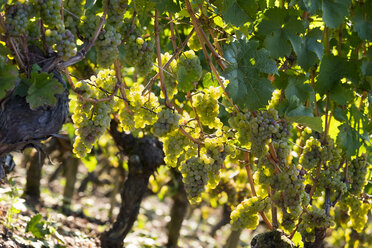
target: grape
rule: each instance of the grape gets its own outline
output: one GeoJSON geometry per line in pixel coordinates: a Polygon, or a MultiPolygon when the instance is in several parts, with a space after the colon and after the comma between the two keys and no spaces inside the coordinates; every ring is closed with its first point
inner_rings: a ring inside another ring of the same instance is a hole
{"type": "Polygon", "coordinates": [[[153,62],[155,57],[155,51],[154,53],[155,44],[152,39],[144,39],[142,32],[135,26],[132,30],[131,25],[129,20],[123,21],[126,23],[123,27],[121,32],[126,39],[123,45],[124,54],[124,58],[121,59],[123,63],[136,68],[136,72],[141,76],[145,77],[150,73],[153,66],[153,62]]]}
{"type": "Polygon", "coordinates": [[[194,82],[195,82],[199,81],[202,75],[202,69],[199,58],[194,52],[192,49],[181,54],[177,62],[177,73],[178,89],[181,91],[186,92],[192,90],[194,87],[194,82]]]}
{"type": "Polygon", "coordinates": [[[232,228],[236,230],[246,228],[251,229],[255,229],[258,224],[258,213],[263,212],[268,210],[270,206],[270,198],[265,198],[263,199],[259,197],[251,197],[253,198],[246,199],[239,204],[232,212],[230,216],[231,220],[232,228]]]}
{"type": "Polygon", "coordinates": [[[198,202],[201,200],[200,195],[205,190],[205,186],[208,182],[208,174],[207,167],[205,163],[201,158],[197,157],[192,157],[182,163],[181,162],[180,171],[181,171],[185,188],[189,201],[193,204],[198,202]]]}
{"type": "Polygon", "coordinates": [[[75,131],[76,137],[73,146],[73,152],[80,158],[87,156],[85,155],[90,152],[95,142],[100,136],[104,134],[105,130],[109,127],[111,119],[110,116],[113,106],[113,100],[107,101],[103,101],[93,104],[84,100],[84,98],[93,98],[101,99],[106,97],[106,94],[99,89],[102,88],[112,92],[116,81],[115,72],[111,70],[105,70],[98,73],[97,77],[92,76],[90,82],[89,80],[79,81],[76,85],[76,90],[80,95],[77,100],[71,102],[71,104],[76,106],[74,114],[72,115],[72,119],[77,129],[75,131]]]}
{"type": "Polygon", "coordinates": [[[24,4],[17,2],[16,4],[9,6],[5,9],[6,24],[6,28],[10,35],[18,36],[23,35],[25,35],[27,30],[28,24],[31,17],[31,6],[26,3],[24,4]]]}
{"type": "Polygon", "coordinates": [[[85,15],[81,17],[82,22],[79,25],[79,30],[83,35],[85,38],[86,39],[91,39],[97,28],[99,24],[100,20],[100,19],[96,12],[95,13],[92,9],[88,9],[85,14],[85,15]]]}
{"type": "MultiPolygon", "coordinates": [[[[171,99],[172,99],[175,94],[177,94],[177,87],[176,74],[177,64],[175,60],[174,59],[166,70],[165,68],[165,72],[163,74],[164,78],[164,82],[168,98],[171,99]]],[[[163,66],[169,61],[172,56],[168,53],[166,53],[161,55],[162,64],[163,66]]],[[[158,71],[158,69],[159,68],[155,67],[155,70],[158,71]]]]}
{"type": "Polygon", "coordinates": [[[77,28],[80,23],[79,17],[80,19],[85,13],[85,8],[86,0],[77,1],[75,0],[65,0],[64,2],[63,0],[64,14],[64,21],[65,27],[71,31],[75,36],[77,32],[77,28]]]}
{"type": "Polygon", "coordinates": [[[308,170],[315,168],[317,165],[321,160],[321,142],[313,137],[310,137],[306,142],[306,144],[300,157],[299,162],[302,166],[304,168],[308,170]]]}
{"type": "Polygon", "coordinates": [[[65,30],[61,32],[56,31],[58,30],[53,30],[47,29],[45,32],[46,42],[53,47],[53,49],[57,51],[58,56],[62,57],[63,60],[67,60],[72,56],[76,55],[77,49],[74,35],[68,30],[65,30]]]}
{"type": "Polygon", "coordinates": [[[232,116],[228,121],[230,126],[237,131],[235,136],[236,138],[239,142],[242,147],[248,148],[248,147],[250,140],[250,129],[248,124],[251,117],[249,112],[245,113],[238,112],[235,116],[232,116]]]}
{"type": "Polygon", "coordinates": [[[346,210],[344,209],[349,209],[350,221],[351,226],[356,232],[361,232],[365,226],[368,220],[368,214],[372,206],[369,202],[364,203],[361,200],[354,196],[349,194],[349,195],[344,196],[341,198],[340,205],[341,209],[346,210]]]}
{"type": "Polygon", "coordinates": [[[279,107],[281,97],[282,91],[277,89],[276,91],[275,89],[272,95],[272,97],[269,103],[268,108],[277,109],[278,105],[279,107]]]}
{"type": "Polygon", "coordinates": [[[326,229],[332,226],[333,225],[333,221],[330,216],[327,216],[324,210],[320,209],[319,210],[315,205],[309,207],[308,214],[306,211],[302,216],[302,221],[299,225],[298,230],[301,234],[304,239],[308,242],[314,242],[315,238],[315,230],[316,228],[320,229],[322,228],[326,229]]]}
{"type": "Polygon", "coordinates": [[[363,192],[364,188],[364,187],[367,183],[367,177],[366,179],[368,168],[368,164],[366,161],[366,156],[364,153],[363,155],[352,160],[349,167],[348,174],[351,182],[351,186],[349,190],[350,194],[358,195],[363,192]]]}
{"type": "Polygon", "coordinates": [[[63,20],[62,22],[61,13],[61,8],[62,0],[35,0],[36,2],[36,8],[40,9],[40,14],[41,18],[46,26],[50,29],[54,29],[55,28],[60,31],[63,31],[65,28],[63,20]]]}
{"type": "Polygon", "coordinates": [[[180,116],[176,113],[169,109],[165,109],[158,113],[157,118],[158,116],[158,120],[154,123],[153,128],[153,133],[155,136],[162,137],[166,136],[169,133],[177,129],[178,127],[178,123],[180,119],[180,116]]]}
{"type": "Polygon", "coordinates": [[[127,9],[128,4],[128,0],[110,0],[110,4],[108,10],[107,24],[112,26],[118,29],[123,25],[123,19],[125,12],[126,7],[127,9]]]}
{"type": "Polygon", "coordinates": [[[102,30],[96,42],[97,60],[97,62],[101,67],[106,68],[110,67],[113,64],[114,60],[118,58],[119,53],[118,46],[120,45],[122,36],[121,38],[120,32],[119,34],[114,27],[109,25],[106,25],[104,30],[102,30]]]}
{"type": "Polygon", "coordinates": [[[203,93],[197,94],[193,96],[193,105],[195,108],[200,120],[202,124],[207,126],[212,129],[215,128],[217,129],[222,128],[222,122],[218,119],[219,111],[218,99],[221,95],[220,89],[212,86],[207,89],[203,89],[203,93]]]}

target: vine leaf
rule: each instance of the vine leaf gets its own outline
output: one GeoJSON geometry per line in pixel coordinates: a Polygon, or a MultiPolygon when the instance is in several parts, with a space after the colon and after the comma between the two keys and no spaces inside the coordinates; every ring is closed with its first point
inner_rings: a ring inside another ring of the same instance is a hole
{"type": "Polygon", "coordinates": [[[164,13],[162,12],[166,11],[174,13],[180,11],[180,9],[178,5],[172,0],[151,0],[151,2],[155,3],[156,7],[156,8],[160,13],[164,13]]]}
{"type": "Polygon", "coordinates": [[[255,18],[258,8],[258,4],[256,0],[219,0],[214,3],[217,7],[224,17],[225,20],[238,27],[249,21],[253,21],[255,18]]]}
{"type": "Polygon", "coordinates": [[[345,18],[349,13],[350,6],[351,4],[351,0],[323,0],[322,5],[323,16],[323,20],[328,27],[332,28],[336,28],[343,22],[345,18]]]}
{"type": "Polygon", "coordinates": [[[16,84],[19,79],[19,76],[17,67],[13,65],[7,65],[0,67],[0,100],[5,97],[8,92],[14,89],[14,88],[16,84]]]}
{"type": "Polygon", "coordinates": [[[267,105],[271,97],[273,91],[273,87],[271,83],[267,78],[268,73],[272,74],[277,73],[277,67],[275,61],[270,58],[267,50],[263,49],[257,49],[259,45],[257,41],[248,41],[241,39],[233,42],[226,46],[224,53],[226,59],[229,63],[227,69],[221,74],[230,81],[226,89],[235,104],[242,108],[248,107],[251,110],[256,110],[267,105]]]}
{"type": "Polygon", "coordinates": [[[322,36],[322,32],[321,30],[317,28],[310,31],[305,37],[302,42],[301,47],[298,53],[297,52],[298,57],[297,60],[299,65],[306,71],[318,61],[323,57],[323,45],[317,40],[320,40],[322,36]]]}
{"type": "Polygon", "coordinates": [[[307,26],[307,22],[305,21],[298,20],[298,14],[294,11],[289,11],[284,9],[278,8],[271,8],[266,11],[263,18],[262,22],[258,26],[258,32],[266,36],[264,43],[266,48],[270,51],[271,56],[275,58],[289,56],[292,50],[290,45],[298,55],[301,45],[301,39],[298,34],[300,33],[304,33],[307,26]]]}
{"type": "Polygon", "coordinates": [[[336,141],[339,147],[344,151],[345,151],[347,157],[349,158],[354,155],[355,155],[358,148],[360,147],[361,143],[360,141],[358,132],[349,125],[346,122],[338,127],[339,128],[339,132],[336,141]]]}
{"type": "Polygon", "coordinates": [[[61,83],[59,83],[54,77],[53,79],[53,74],[44,73],[39,73],[35,70],[31,72],[30,86],[27,92],[28,94],[25,100],[29,103],[31,110],[35,110],[40,107],[45,106],[49,106],[53,107],[56,106],[57,100],[54,94],[61,94],[64,92],[64,88],[61,83]]]}
{"type": "Polygon", "coordinates": [[[316,84],[316,89],[318,93],[322,95],[326,93],[335,87],[339,83],[342,78],[346,78],[350,80],[355,84],[359,84],[359,77],[360,67],[358,62],[352,62],[345,59],[339,56],[336,56],[328,54],[323,57],[320,65],[319,74],[318,80],[316,84]]]}
{"type": "Polygon", "coordinates": [[[290,99],[291,96],[297,96],[299,100],[303,103],[310,97],[313,92],[313,90],[310,84],[304,82],[308,79],[304,76],[290,76],[288,80],[288,84],[285,90],[285,94],[287,99],[290,99]]]}
{"type": "Polygon", "coordinates": [[[46,235],[50,234],[50,231],[48,227],[44,227],[47,226],[44,224],[46,224],[44,220],[42,220],[42,215],[40,214],[35,214],[37,215],[33,216],[27,224],[26,228],[26,232],[31,232],[35,238],[40,239],[44,239],[46,235]]]}
{"type": "Polygon", "coordinates": [[[354,31],[356,31],[361,39],[366,40],[372,41],[372,13],[371,15],[372,8],[372,4],[364,4],[363,8],[360,7],[355,10],[355,14],[353,18],[352,19],[354,24],[353,29],[354,27],[354,31]]]}

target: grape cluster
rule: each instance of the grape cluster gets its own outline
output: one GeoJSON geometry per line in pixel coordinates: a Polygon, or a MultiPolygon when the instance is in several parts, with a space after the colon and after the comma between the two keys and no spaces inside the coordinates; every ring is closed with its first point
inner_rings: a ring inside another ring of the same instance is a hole
{"type": "Polygon", "coordinates": [[[114,26],[117,30],[118,29],[123,25],[123,16],[124,18],[125,11],[128,5],[128,0],[110,0],[110,4],[108,9],[108,13],[107,24],[114,26]]]}
{"type": "Polygon", "coordinates": [[[85,99],[95,97],[99,100],[107,96],[99,89],[103,88],[111,93],[116,82],[115,72],[110,70],[105,70],[98,73],[97,77],[92,76],[90,82],[89,80],[79,81],[76,85],[76,91],[80,94],[76,101],[71,101],[71,105],[75,106],[75,110],[72,119],[77,129],[75,130],[76,137],[73,146],[73,152],[80,158],[85,157],[87,153],[89,153],[95,142],[105,131],[109,125],[111,120],[110,115],[112,111],[113,104],[113,100],[109,101],[103,101],[93,104],[85,99]],[[91,86],[94,85],[98,88],[91,86]]]}
{"type": "Polygon", "coordinates": [[[86,0],[82,0],[78,1],[74,0],[65,0],[64,2],[63,0],[64,14],[64,23],[66,28],[76,35],[77,31],[77,28],[80,23],[79,17],[80,19],[85,13],[85,9],[84,7],[86,3],[86,0]]]}
{"type": "Polygon", "coordinates": [[[315,234],[316,229],[326,229],[332,226],[333,225],[333,221],[330,216],[326,216],[325,210],[317,208],[315,205],[309,207],[309,210],[302,215],[302,222],[299,224],[298,229],[304,239],[308,242],[314,242],[315,238],[315,234]]]}
{"type": "MultiPolygon", "coordinates": [[[[176,60],[173,60],[169,66],[165,71],[163,74],[164,78],[164,82],[168,98],[172,99],[175,94],[177,94],[177,80],[176,82],[177,65],[176,60]]],[[[163,66],[169,61],[172,56],[168,53],[166,53],[161,55],[162,64],[163,66]]],[[[155,67],[155,70],[158,71],[158,67],[155,67]]]]}
{"type": "Polygon", "coordinates": [[[154,41],[151,39],[144,40],[142,32],[136,26],[132,28],[129,20],[125,20],[125,24],[123,25],[122,32],[124,37],[127,37],[123,45],[124,51],[125,52],[124,57],[121,62],[130,66],[135,67],[136,73],[140,75],[145,77],[150,73],[152,68],[155,55],[154,49],[155,45],[154,41]]]}
{"type": "Polygon", "coordinates": [[[270,108],[277,109],[280,103],[280,102],[282,91],[277,89],[272,93],[272,97],[270,101],[269,102],[268,108],[270,108]]]}
{"type": "Polygon", "coordinates": [[[158,99],[152,92],[147,96],[143,96],[142,93],[144,89],[144,86],[138,83],[134,83],[129,89],[125,89],[125,94],[129,103],[129,109],[124,108],[123,106],[119,106],[118,104],[122,104],[122,101],[118,101],[116,106],[119,110],[119,114],[118,116],[121,123],[121,127],[126,131],[134,131],[135,129],[144,128],[148,125],[152,125],[156,122],[157,118],[157,113],[160,111],[158,99]]]}
{"type": "Polygon", "coordinates": [[[181,117],[176,113],[175,113],[170,109],[167,108],[158,113],[157,118],[158,116],[158,120],[154,123],[153,128],[153,134],[158,137],[163,137],[167,135],[168,133],[172,132],[178,128],[179,121],[181,117]]]}
{"type": "Polygon", "coordinates": [[[258,112],[255,117],[254,115],[249,121],[250,134],[251,150],[252,155],[258,158],[262,157],[268,152],[267,144],[272,137],[273,134],[278,133],[279,129],[279,126],[277,122],[279,118],[278,117],[278,112],[274,109],[269,109],[266,111],[258,112]]]}
{"type": "Polygon", "coordinates": [[[177,74],[178,88],[179,90],[184,92],[191,91],[194,87],[194,82],[198,82],[200,79],[202,75],[202,67],[200,63],[199,57],[195,54],[193,50],[189,50],[182,53],[177,62],[177,74]]]}
{"type": "Polygon", "coordinates": [[[205,147],[200,151],[205,154],[208,166],[208,175],[210,188],[212,188],[216,187],[216,186],[220,180],[220,169],[222,168],[226,156],[229,151],[230,147],[227,143],[224,137],[218,137],[214,138],[206,138],[204,141],[205,147]],[[226,143],[226,148],[225,146],[226,143]]]}
{"type": "Polygon", "coordinates": [[[222,128],[222,123],[218,117],[219,113],[219,109],[218,100],[221,95],[220,89],[212,86],[207,89],[203,90],[203,93],[200,93],[193,96],[193,106],[194,106],[202,124],[207,126],[212,129],[218,129],[222,128]]]}
{"type": "Polygon", "coordinates": [[[278,123],[278,132],[272,134],[272,143],[274,148],[276,152],[277,158],[280,165],[285,165],[289,163],[289,157],[291,149],[289,138],[290,136],[291,127],[293,126],[284,120],[280,120],[278,123]]]}
{"type": "Polygon", "coordinates": [[[366,160],[366,156],[364,153],[363,155],[352,160],[349,167],[348,174],[351,182],[351,186],[349,190],[350,194],[358,195],[363,192],[364,187],[367,183],[367,178],[366,178],[368,170],[368,164],[366,160]]]}
{"type": "Polygon", "coordinates": [[[239,141],[241,147],[248,148],[250,143],[250,134],[249,121],[251,117],[250,113],[249,112],[243,113],[245,112],[240,112],[235,115],[230,118],[229,118],[228,122],[231,127],[236,130],[235,138],[239,141]]]}
{"type": "Polygon", "coordinates": [[[350,222],[351,226],[355,231],[360,232],[362,231],[366,224],[368,220],[368,214],[372,206],[369,202],[364,203],[361,200],[354,196],[349,194],[350,195],[345,196],[341,199],[340,206],[343,209],[347,209],[349,210],[350,222]]]}
{"type": "Polygon", "coordinates": [[[178,164],[177,162],[179,157],[185,152],[190,156],[195,156],[197,153],[197,146],[193,143],[185,136],[178,130],[175,131],[170,133],[165,137],[162,140],[163,144],[163,148],[165,156],[164,160],[167,165],[172,167],[176,167],[178,164]]]}
{"type": "Polygon", "coordinates": [[[36,8],[39,9],[41,18],[46,26],[50,29],[64,30],[65,27],[61,17],[61,8],[62,0],[34,0],[36,3],[36,8]]]}
{"type": "Polygon", "coordinates": [[[181,163],[180,170],[181,171],[186,192],[190,202],[193,204],[198,202],[201,200],[200,196],[208,182],[208,171],[207,166],[203,159],[199,157],[192,157],[181,163]]]}
{"type": "Polygon", "coordinates": [[[30,5],[26,3],[23,4],[19,2],[16,3],[16,4],[8,6],[5,10],[6,24],[6,28],[10,35],[19,36],[27,33],[27,29],[30,17],[31,17],[31,9],[32,9],[30,5]]]}
{"type": "Polygon", "coordinates": [[[230,216],[231,220],[232,228],[236,230],[246,228],[251,229],[255,229],[257,226],[259,221],[258,214],[259,212],[263,212],[268,210],[270,206],[270,198],[265,198],[263,199],[259,197],[251,197],[253,198],[246,199],[239,204],[232,212],[230,216]]]}
{"type": "Polygon", "coordinates": [[[321,144],[319,140],[314,138],[312,135],[308,140],[307,140],[302,153],[300,157],[299,162],[305,170],[310,170],[316,167],[321,160],[321,144]]]}
{"type": "Polygon", "coordinates": [[[85,39],[91,39],[99,24],[100,19],[96,12],[92,9],[88,9],[85,14],[81,17],[81,21],[78,27],[79,27],[79,32],[81,32],[85,39]]]}
{"type": "Polygon", "coordinates": [[[110,25],[106,25],[104,30],[100,33],[96,42],[97,60],[97,62],[101,67],[106,68],[110,67],[113,64],[114,60],[118,58],[119,53],[118,46],[120,45],[122,37],[121,37],[120,33],[118,33],[114,27],[110,25]]]}
{"type": "Polygon", "coordinates": [[[54,30],[46,29],[45,34],[46,42],[53,47],[53,49],[57,52],[58,56],[62,57],[63,60],[66,60],[72,56],[76,55],[77,50],[74,36],[69,30],[65,30],[61,32],[54,30]]]}

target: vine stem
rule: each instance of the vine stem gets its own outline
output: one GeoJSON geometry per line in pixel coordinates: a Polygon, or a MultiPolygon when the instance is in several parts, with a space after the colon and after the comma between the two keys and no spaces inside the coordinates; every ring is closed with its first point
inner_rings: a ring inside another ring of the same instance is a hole
{"type": "Polygon", "coordinates": [[[155,13],[155,38],[157,55],[158,61],[159,73],[160,79],[161,89],[164,95],[167,107],[171,107],[171,103],[170,103],[168,98],[164,81],[164,76],[162,68],[161,51],[160,45],[159,30],[159,26],[158,19],[159,21],[158,15],[158,11],[156,8],[155,13]]]}
{"type": "MultiPolygon", "coordinates": [[[[245,168],[247,172],[249,184],[250,184],[251,192],[253,197],[256,197],[257,195],[255,189],[252,173],[249,160],[249,154],[248,152],[244,152],[245,168]]],[[[259,213],[261,216],[267,227],[271,230],[273,230],[273,226],[270,222],[265,213],[261,211],[259,213]]]]}
{"type": "Polygon", "coordinates": [[[175,34],[174,29],[174,27],[172,15],[169,11],[169,16],[170,20],[169,24],[170,24],[171,35],[171,39],[174,52],[176,52],[177,46],[175,34]]]}
{"type": "MultiPolygon", "coordinates": [[[[314,82],[315,77],[315,73],[313,69],[311,69],[311,85],[315,93],[316,96],[315,87],[315,80],[314,82]]],[[[317,104],[316,99],[314,100],[315,114],[318,118],[319,114],[317,104]]]]}
{"type": "Polygon", "coordinates": [[[175,51],[175,53],[162,68],[159,68],[159,72],[154,76],[150,79],[149,83],[147,84],[142,92],[142,95],[144,95],[151,90],[153,84],[160,75],[160,70],[163,69],[163,70],[168,68],[173,60],[178,57],[179,53],[183,50],[195,30],[196,29],[192,29],[191,31],[179,48],[175,51]]]}
{"type": "Polygon", "coordinates": [[[129,112],[129,113],[133,113],[132,112],[129,107],[128,101],[126,96],[124,87],[125,85],[123,82],[122,78],[121,69],[121,65],[118,59],[117,58],[114,62],[114,64],[115,74],[117,79],[117,83],[115,87],[119,86],[118,87],[120,90],[120,92],[124,100],[125,110],[129,112]]]}
{"type": "Polygon", "coordinates": [[[325,121],[325,125],[324,136],[323,143],[326,144],[327,137],[329,128],[330,117],[331,117],[329,114],[329,93],[327,93],[326,98],[326,104],[325,121]]]}
{"type": "Polygon", "coordinates": [[[201,141],[194,138],[184,129],[182,125],[181,126],[180,124],[179,129],[181,132],[183,134],[194,143],[200,145],[200,146],[204,146],[204,143],[201,141]]]}
{"type": "Polygon", "coordinates": [[[65,68],[72,65],[77,63],[84,59],[86,55],[89,51],[94,45],[98,37],[106,19],[110,0],[106,0],[104,7],[104,12],[101,17],[100,20],[99,24],[92,37],[91,41],[85,46],[78,51],[76,55],[72,57],[68,60],[58,65],[59,68],[63,70],[65,68]]]}

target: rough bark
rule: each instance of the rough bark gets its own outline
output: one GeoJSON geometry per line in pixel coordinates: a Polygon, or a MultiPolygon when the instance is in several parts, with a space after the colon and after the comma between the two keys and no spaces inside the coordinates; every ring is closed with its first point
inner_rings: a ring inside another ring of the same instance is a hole
{"type": "Polygon", "coordinates": [[[66,183],[64,188],[63,199],[63,204],[62,209],[65,211],[69,211],[71,206],[71,204],[75,189],[75,185],[78,168],[79,163],[80,161],[71,155],[69,159],[65,160],[65,173],[66,183]]]}
{"type": "Polygon", "coordinates": [[[102,247],[110,248],[123,247],[123,243],[124,239],[132,227],[137,217],[142,199],[147,189],[148,180],[151,175],[163,162],[164,155],[163,153],[161,144],[158,140],[151,137],[136,138],[129,134],[121,133],[117,131],[117,123],[113,121],[111,125],[110,132],[116,143],[123,153],[129,157],[128,165],[129,171],[127,179],[121,192],[122,201],[120,211],[115,223],[113,224],[112,228],[101,236],[101,243],[102,247]]]}
{"type": "Polygon", "coordinates": [[[32,151],[32,152],[29,157],[29,159],[27,163],[27,179],[24,194],[23,196],[28,200],[34,202],[39,202],[40,198],[40,183],[42,172],[42,167],[44,163],[45,157],[45,156],[42,152],[32,151]]]}

